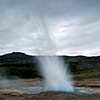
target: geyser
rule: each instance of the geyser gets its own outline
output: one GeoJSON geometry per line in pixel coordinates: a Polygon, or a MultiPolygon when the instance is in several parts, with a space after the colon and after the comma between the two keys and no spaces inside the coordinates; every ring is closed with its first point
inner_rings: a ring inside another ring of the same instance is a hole
{"type": "Polygon", "coordinates": [[[67,92],[74,92],[74,87],[72,85],[71,77],[70,77],[71,75],[69,74],[67,66],[65,66],[65,65],[62,58],[61,57],[53,56],[45,56],[43,57],[38,57],[39,63],[40,61],[40,66],[41,72],[43,76],[45,79],[45,86],[44,91],[52,91],[67,92]]]}
{"type": "Polygon", "coordinates": [[[69,74],[67,66],[66,67],[63,61],[64,60],[59,57],[55,56],[51,56],[52,55],[56,55],[57,52],[55,40],[52,40],[55,38],[52,38],[53,36],[54,35],[49,33],[45,18],[43,15],[40,15],[37,22],[36,23],[38,27],[37,39],[36,44],[37,42],[37,48],[36,53],[39,55],[43,55],[45,56],[41,56],[37,57],[37,58],[40,63],[39,62],[40,66],[39,64],[40,68],[39,66],[42,75],[45,79],[45,86],[44,91],[57,91],[70,92],[74,92],[75,89],[74,88],[71,83],[70,77],[71,75],[69,74]],[[48,54],[49,56],[47,56],[48,54]]]}

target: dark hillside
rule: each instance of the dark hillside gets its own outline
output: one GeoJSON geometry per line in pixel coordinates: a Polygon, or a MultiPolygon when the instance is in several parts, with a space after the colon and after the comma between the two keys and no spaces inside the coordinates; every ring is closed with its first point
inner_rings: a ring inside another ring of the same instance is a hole
{"type": "Polygon", "coordinates": [[[5,63],[31,63],[35,62],[35,57],[33,56],[27,55],[24,53],[18,52],[15,52],[11,53],[0,56],[0,64],[5,63]]]}
{"type": "MultiPolygon", "coordinates": [[[[37,63],[36,56],[27,55],[27,54],[19,52],[14,52],[12,53],[11,53],[0,56],[0,75],[3,76],[7,77],[12,78],[12,76],[17,76],[23,78],[30,78],[41,77],[41,75],[39,73],[39,68],[38,70],[37,63]]],[[[85,73],[97,72],[99,71],[100,73],[100,59],[99,55],[98,57],[93,57],[77,56],[60,56],[58,57],[64,58],[65,63],[68,63],[72,73],[76,74],[85,73]]]]}
{"type": "MultiPolygon", "coordinates": [[[[58,57],[63,57],[65,61],[66,62],[78,64],[79,67],[86,68],[98,67],[99,69],[100,65],[100,56],[94,57],[79,56],[60,56],[58,57]]],[[[6,64],[11,63],[36,63],[36,56],[27,55],[27,54],[19,52],[14,52],[0,56],[0,64],[3,64],[8,63],[6,64]]]]}

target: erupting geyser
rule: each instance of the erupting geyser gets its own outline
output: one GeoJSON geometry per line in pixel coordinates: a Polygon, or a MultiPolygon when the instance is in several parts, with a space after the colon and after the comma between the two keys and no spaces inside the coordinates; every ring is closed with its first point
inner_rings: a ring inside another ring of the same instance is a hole
{"type": "Polygon", "coordinates": [[[45,19],[45,16],[44,18],[42,14],[38,19],[40,20],[38,21],[37,22],[37,26],[38,26],[40,27],[36,29],[39,29],[37,35],[37,42],[36,40],[37,46],[37,51],[36,51],[38,55],[44,55],[46,56],[41,56],[37,57],[37,58],[39,62],[39,64],[40,68],[39,66],[42,75],[45,79],[45,86],[44,91],[57,91],[70,92],[74,92],[75,89],[74,88],[72,85],[72,83],[70,79],[71,78],[67,66],[65,66],[65,65],[62,58],[61,57],[53,56],[50,55],[56,55],[57,51],[56,47],[55,40],[53,40],[52,36],[54,35],[49,33],[45,19]],[[39,48],[38,46],[39,44],[39,48]],[[48,55],[50,56],[47,56],[48,55]]]}
{"type": "Polygon", "coordinates": [[[72,75],[69,75],[68,70],[64,64],[63,60],[61,58],[53,56],[45,56],[43,57],[39,57],[38,59],[40,62],[41,70],[42,74],[45,79],[45,87],[44,91],[58,91],[62,92],[60,91],[65,92],[74,92],[74,88],[71,83],[72,83],[70,79],[71,78],[70,76],[72,75]]]}

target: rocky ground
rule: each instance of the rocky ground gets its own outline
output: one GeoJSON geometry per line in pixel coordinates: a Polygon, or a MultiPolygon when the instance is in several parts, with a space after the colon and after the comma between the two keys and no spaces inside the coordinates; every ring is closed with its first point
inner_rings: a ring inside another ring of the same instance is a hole
{"type": "Polygon", "coordinates": [[[24,93],[22,94],[14,92],[8,93],[2,93],[4,92],[0,93],[0,100],[100,100],[100,94],[90,94],[78,95],[65,93],[51,92],[42,92],[38,94],[30,94],[24,93]]]}
{"type": "Polygon", "coordinates": [[[92,81],[94,80],[90,81],[76,81],[74,85],[77,88],[75,89],[79,89],[83,90],[88,91],[88,94],[83,94],[77,95],[79,94],[73,94],[58,92],[41,92],[44,86],[43,84],[43,80],[41,79],[29,79],[25,80],[19,80],[3,81],[1,82],[0,80],[0,100],[100,100],[100,81],[98,80],[92,81]]]}

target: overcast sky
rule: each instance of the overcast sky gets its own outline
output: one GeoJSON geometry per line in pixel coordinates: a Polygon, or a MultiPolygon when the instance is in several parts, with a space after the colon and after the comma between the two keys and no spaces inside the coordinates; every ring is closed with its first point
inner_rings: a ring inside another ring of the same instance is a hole
{"type": "Polygon", "coordinates": [[[7,53],[14,52],[23,52],[29,54],[35,55],[40,54],[47,54],[52,55],[50,54],[65,55],[76,55],[95,56],[100,55],[100,0],[0,0],[0,55],[7,53]]]}

